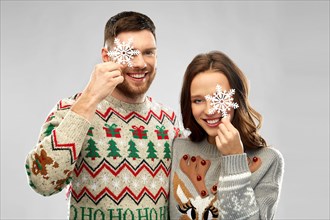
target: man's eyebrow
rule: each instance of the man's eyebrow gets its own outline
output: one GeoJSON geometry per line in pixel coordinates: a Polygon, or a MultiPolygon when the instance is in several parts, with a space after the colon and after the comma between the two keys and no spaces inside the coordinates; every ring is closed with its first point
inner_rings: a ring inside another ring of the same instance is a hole
{"type": "Polygon", "coordinates": [[[150,48],[145,48],[144,51],[149,50],[157,50],[157,48],[156,47],[152,47],[150,48]]]}

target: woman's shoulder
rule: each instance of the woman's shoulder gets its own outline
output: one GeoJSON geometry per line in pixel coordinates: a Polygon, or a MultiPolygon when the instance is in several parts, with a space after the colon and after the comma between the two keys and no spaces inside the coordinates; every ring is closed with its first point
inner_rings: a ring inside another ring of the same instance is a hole
{"type": "Polygon", "coordinates": [[[270,155],[274,157],[274,158],[278,158],[279,160],[283,160],[283,156],[281,152],[277,149],[271,146],[267,146],[269,147],[264,147],[260,149],[261,151],[259,152],[264,153],[265,153],[270,155]]]}
{"type": "Polygon", "coordinates": [[[261,159],[264,163],[277,164],[283,167],[284,165],[284,158],[281,152],[277,149],[273,147],[269,146],[268,147],[264,147],[250,150],[247,151],[247,155],[250,157],[254,157],[255,156],[261,158],[261,159]]]}
{"type": "Polygon", "coordinates": [[[270,147],[266,147],[250,150],[247,152],[248,156],[249,157],[256,163],[258,168],[253,172],[253,178],[252,185],[254,186],[259,183],[262,182],[268,183],[281,184],[284,172],[284,159],[282,154],[279,150],[269,146],[270,147]],[[258,157],[255,161],[254,157],[258,157]]]}
{"type": "Polygon", "coordinates": [[[194,144],[194,142],[192,142],[189,138],[185,137],[178,137],[174,139],[173,142],[173,148],[175,148],[185,146],[190,146],[194,144]]]}
{"type": "Polygon", "coordinates": [[[182,143],[193,142],[187,137],[176,137],[173,142],[173,143],[177,144],[182,143]]]}
{"type": "Polygon", "coordinates": [[[251,149],[251,148],[247,150],[247,154],[250,155],[257,155],[255,156],[262,155],[266,155],[283,160],[283,156],[281,152],[277,149],[271,146],[266,146],[268,147],[263,147],[251,149]]]}
{"type": "Polygon", "coordinates": [[[176,137],[173,141],[173,147],[178,146],[183,146],[181,145],[188,146],[201,146],[210,145],[205,138],[204,140],[197,142],[195,142],[189,139],[191,138],[183,136],[181,137],[176,137]]]}
{"type": "Polygon", "coordinates": [[[179,151],[189,148],[189,149],[193,149],[198,147],[200,143],[197,143],[192,141],[187,137],[178,137],[173,140],[173,150],[178,151],[179,151]]]}
{"type": "Polygon", "coordinates": [[[271,146],[263,148],[264,152],[265,151],[273,157],[274,159],[275,160],[279,162],[282,162],[283,164],[284,160],[282,153],[277,149],[273,147],[269,147],[271,146]]]}

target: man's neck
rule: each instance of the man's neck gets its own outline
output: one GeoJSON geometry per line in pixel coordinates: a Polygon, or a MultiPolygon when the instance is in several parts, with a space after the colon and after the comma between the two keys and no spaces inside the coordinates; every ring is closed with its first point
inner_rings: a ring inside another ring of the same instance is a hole
{"type": "Polygon", "coordinates": [[[145,94],[139,95],[138,95],[135,97],[129,97],[126,95],[117,90],[114,90],[112,94],[110,95],[113,97],[121,101],[132,104],[136,104],[143,103],[145,100],[146,96],[145,94]]]}

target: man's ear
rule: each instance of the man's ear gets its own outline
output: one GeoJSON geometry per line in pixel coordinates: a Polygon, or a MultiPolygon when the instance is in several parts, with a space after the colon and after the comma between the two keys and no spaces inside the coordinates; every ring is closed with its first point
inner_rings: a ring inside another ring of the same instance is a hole
{"type": "Polygon", "coordinates": [[[104,47],[103,46],[101,53],[103,63],[104,62],[109,62],[110,61],[110,57],[108,55],[108,50],[104,47]]]}

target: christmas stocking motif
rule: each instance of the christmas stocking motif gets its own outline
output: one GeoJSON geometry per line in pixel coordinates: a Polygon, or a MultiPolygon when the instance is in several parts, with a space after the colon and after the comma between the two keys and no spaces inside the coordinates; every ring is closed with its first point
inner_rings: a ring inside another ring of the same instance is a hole
{"type": "Polygon", "coordinates": [[[173,137],[177,138],[178,137],[182,137],[182,133],[180,129],[181,128],[175,127],[174,128],[174,132],[175,136],[173,137]]]}

